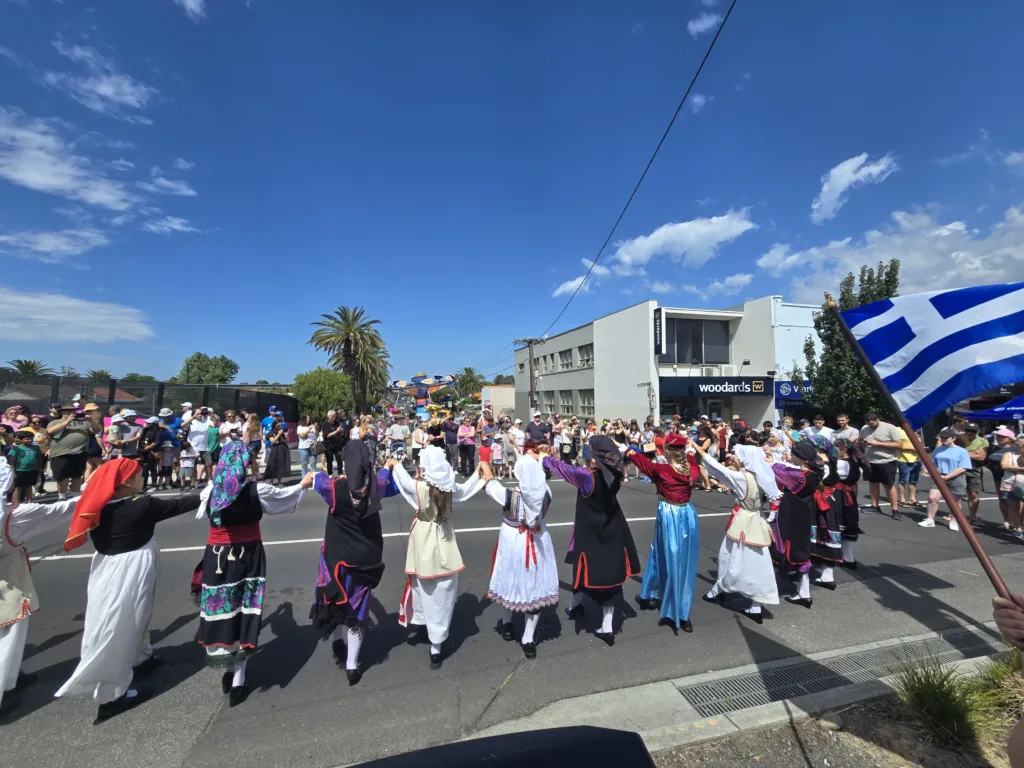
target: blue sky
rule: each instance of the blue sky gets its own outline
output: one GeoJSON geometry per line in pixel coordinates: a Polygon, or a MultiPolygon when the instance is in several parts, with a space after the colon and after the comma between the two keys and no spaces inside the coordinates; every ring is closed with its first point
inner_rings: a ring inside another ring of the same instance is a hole
{"type": "MultiPolygon", "coordinates": [[[[324,360],[306,344],[311,320],[341,304],[361,305],[381,321],[398,378],[474,365],[491,374],[511,365],[510,339],[543,331],[554,318],[607,234],[729,5],[723,0],[480,3],[199,0],[0,0],[0,357],[170,376],[193,350],[229,355],[241,363],[240,379],[286,380],[324,360]]],[[[903,258],[904,291],[1024,279],[1024,46],[1024,5],[936,1],[922,14],[919,4],[740,1],[671,135],[600,263],[554,332],[651,296],[666,305],[720,307],[771,293],[813,302],[851,268],[896,256],[903,258]]]]}

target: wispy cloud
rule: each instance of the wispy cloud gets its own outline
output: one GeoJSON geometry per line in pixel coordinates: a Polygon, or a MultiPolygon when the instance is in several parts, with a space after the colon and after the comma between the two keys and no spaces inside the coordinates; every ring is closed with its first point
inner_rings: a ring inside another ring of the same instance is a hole
{"type": "Polygon", "coordinates": [[[589,291],[589,284],[585,283],[586,275],[581,275],[571,280],[565,281],[556,288],[552,294],[552,298],[564,295],[571,295],[579,288],[583,292],[589,291]]]}
{"type": "Polygon", "coordinates": [[[201,231],[196,228],[186,219],[178,217],[166,216],[160,219],[148,221],[142,224],[142,229],[153,233],[162,234],[169,234],[172,232],[193,233],[201,231]]]}
{"type": "Polygon", "coordinates": [[[195,167],[195,162],[189,162],[182,158],[177,158],[173,164],[176,169],[184,171],[189,170],[195,167]]]}
{"type": "Polygon", "coordinates": [[[128,210],[136,201],[136,197],[121,183],[109,178],[86,158],[76,154],[57,132],[54,122],[30,117],[18,110],[0,107],[0,177],[26,188],[118,211],[128,210]]]}
{"type": "Polygon", "coordinates": [[[139,188],[152,193],[161,194],[167,194],[192,197],[198,193],[186,182],[182,180],[171,180],[161,176],[156,176],[150,181],[136,183],[139,188]]]}
{"type": "Polygon", "coordinates": [[[706,7],[713,7],[718,4],[718,0],[701,0],[702,4],[706,7]]]}
{"type": "Polygon", "coordinates": [[[710,283],[704,292],[709,295],[735,295],[745,288],[752,282],[753,274],[740,273],[729,276],[720,281],[716,280],[710,283]]]}
{"type": "Polygon", "coordinates": [[[658,280],[648,283],[647,287],[650,292],[657,294],[662,294],[674,292],[676,290],[674,285],[667,281],[658,280]]]}
{"type": "Polygon", "coordinates": [[[834,217],[846,202],[846,192],[854,186],[879,183],[885,180],[892,173],[899,169],[895,159],[888,154],[874,161],[869,161],[867,152],[846,160],[834,167],[826,174],[821,177],[822,185],[821,191],[812,203],[811,221],[817,225],[834,217]]]}
{"type": "Polygon", "coordinates": [[[709,97],[700,93],[693,93],[688,100],[691,110],[695,114],[701,112],[709,100],[709,97]]]}
{"type": "Polygon", "coordinates": [[[189,19],[197,23],[206,16],[205,0],[174,0],[176,4],[183,7],[189,19]]]}
{"type": "Polygon", "coordinates": [[[45,262],[58,262],[67,257],[78,255],[94,248],[107,245],[109,241],[102,232],[94,228],[70,229],[53,232],[29,231],[0,234],[0,247],[8,247],[18,255],[36,258],[45,262]]]}
{"type": "Polygon", "coordinates": [[[115,169],[121,171],[126,171],[135,168],[135,164],[123,158],[111,161],[110,165],[115,169]]]}
{"type": "Polygon", "coordinates": [[[963,152],[941,157],[935,159],[935,163],[943,167],[947,167],[966,162],[975,158],[979,158],[990,165],[997,163],[1001,157],[1001,152],[991,149],[988,130],[980,129],[980,137],[977,142],[970,144],[967,149],[963,152]]]}
{"type": "Polygon", "coordinates": [[[142,341],[155,336],[144,313],[132,307],[110,303],[93,302],[59,294],[21,292],[0,287],[0,335],[8,342],[14,341],[51,343],[56,342],[107,343],[120,340],[129,341],[142,341]]]}
{"type": "Polygon", "coordinates": [[[695,38],[703,34],[711,31],[717,28],[722,21],[723,17],[716,13],[704,12],[699,16],[689,21],[687,25],[688,32],[695,38]]]}
{"type": "Polygon", "coordinates": [[[118,70],[112,62],[92,47],[66,44],[60,37],[51,43],[58,53],[83,67],[86,74],[50,71],[43,72],[42,79],[46,85],[65,92],[73,99],[92,111],[131,122],[148,124],[152,122],[149,118],[137,113],[147,107],[159,93],[156,89],[118,70]]]}
{"type": "Polygon", "coordinates": [[[600,278],[610,275],[611,271],[608,267],[585,258],[581,258],[581,262],[589,273],[589,278],[586,273],[559,285],[552,294],[555,297],[565,294],[571,294],[575,292],[578,287],[582,286],[581,292],[588,292],[590,288],[598,283],[600,278]]]}
{"type": "Polygon", "coordinates": [[[0,46],[0,56],[7,59],[20,68],[22,64],[20,57],[12,50],[4,46],[0,46]]]}
{"type": "Polygon", "coordinates": [[[713,258],[718,247],[757,227],[750,219],[748,208],[737,211],[730,211],[720,216],[698,218],[689,221],[665,224],[650,234],[617,243],[614,259],[615,264],[626,266],[644,266],[655,256],[664,255],[676,261],[681,260],[688,266],[700,266],[713,258]]]}
{"type": "Polygon", "coordinates": [[[1024,152],[1018,152],[1012,152],[1004,157],[1004,164],[1009,167],[1014,168],[1024,168],[1024,152]]]}

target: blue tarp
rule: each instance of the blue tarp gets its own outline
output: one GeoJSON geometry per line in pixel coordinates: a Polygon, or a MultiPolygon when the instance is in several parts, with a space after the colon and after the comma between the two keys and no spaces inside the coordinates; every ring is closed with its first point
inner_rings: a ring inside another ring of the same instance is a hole
{"type": "Polygon", "coordinates": [[[994,420],[998,421],[1007,420],[1024,420],[1024,395],[1023,395],[1000,405],[986,410],[973,412],[959,412],[964,416],[973,420],[994,420]]]}

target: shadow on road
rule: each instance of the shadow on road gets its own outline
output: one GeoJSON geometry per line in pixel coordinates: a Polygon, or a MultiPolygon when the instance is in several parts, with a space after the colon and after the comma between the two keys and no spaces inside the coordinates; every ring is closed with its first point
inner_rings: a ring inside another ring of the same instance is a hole
{"type": "Polygon", "coordinates": [[[315,651],[318,641],[316,633],[307,622],[301,625],[296,622],[292,602],[283,602],[263,621],[263,633],[269,628],[273,630],[274,639],[262,646],[250,661],[247,678],[251,681],[254,690],[264,692],[274,687],[286,688],[310,659],[315,651]]]}

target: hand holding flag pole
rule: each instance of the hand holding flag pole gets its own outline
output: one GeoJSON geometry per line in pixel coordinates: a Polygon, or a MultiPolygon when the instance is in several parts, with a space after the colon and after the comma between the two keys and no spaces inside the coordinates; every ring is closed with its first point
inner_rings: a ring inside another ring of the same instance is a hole
{"type": "Polygon", "coordinates": [[[978,560],[999,596],[1008,599],[1012,599],[1008,589],[991,558],[984,549],[972,528],[962,513],[960,506],[933,462],[930,455],[883,381],[881,377],[842,315],[837,304],[827,291],[825,295],[827,307],[839,324],[845,338],[858,358],[864,366],[870,378],[883,397],[890,412],[899,419],[904,430],[928,473],[950,510],[978,560]]]}

